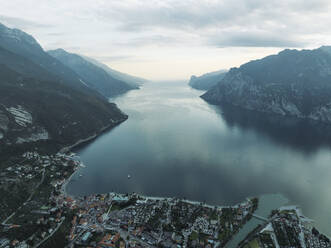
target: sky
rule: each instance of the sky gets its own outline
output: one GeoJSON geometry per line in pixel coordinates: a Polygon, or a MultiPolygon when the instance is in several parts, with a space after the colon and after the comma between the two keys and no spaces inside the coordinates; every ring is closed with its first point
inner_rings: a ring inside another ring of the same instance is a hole
{"type": "Polygon", "coordinates": [[[34,0],[0,0],[0,22],[12,28],[18,28],[34,36],[45,50],[62,48],[70,52],[92,57],[120,71],[152,80],[166,80],[189,79],[191,75],[200,75],[207,72],[239,66],[248,61],[277,53],[285,48],[308,49],[331,44],[331,1],[327,0],[168,0],[34,0]]]}

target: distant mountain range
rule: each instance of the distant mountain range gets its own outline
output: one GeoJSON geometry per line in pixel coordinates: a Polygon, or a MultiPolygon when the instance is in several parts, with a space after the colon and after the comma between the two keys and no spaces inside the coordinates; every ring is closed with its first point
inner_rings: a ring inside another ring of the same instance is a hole
{"type": "Polygon", "coordinates": [[[79,75],[79,80],[85,85],[97,91],[106,97],[109,97],[120,94],[132,89],[138,89],[138,85],[133,85],[117,79],[115,78],[109,73],[102,68],[89,61],[81,56],[76,54],[70,53],[62,49],[58,49],[49,51],[48,50],[48,54],[58,60],[79,75]]]}
{"type": "Polygon", "coordinates": [[[106,97],[115,95],[137,87],[132,82],[128,83],[114,78],[108,72],[77,55],[70,54],[62,50],[58,50],[47,53],[32,36],[18,29],[12,29],[0,24],[0,139],[1,153],[6,153],[6,147],[16,151],[26,146],[41,144],[45,147],[50,146],[59,148],[71,145],[80,140],[96,135],[106,128],[114,126],[128,118],[114,104],[110,103],[106,97]]]}
{"type": "Polygon", "coordinates": [[[313,50],[304,50],[300,51],[287,49],[276,55],[272,55],[259,60],[252,61],[243,65],[238,68],[232,68],[218,84],[201,96],[205,100],[214,104],[220,104],[225,103],[251,110],[278,114],[295,116],[301,118],[305,118],[331,124],[331,47],[323,47],[313,50]]]}
{"type": "Polygon", "coordinates": [[[52,80],[66,84],[78,90],[83,91],[89,90],[81,83],[77,74],[57,60],[46,53],[35,39],[30,35],[18,29],[10,29],[0,23],[0,47],[8,53],[9,52],[24,58],[25,62],[21,62],[20,59],[12,59],[10,64],[5,60],[0,61],[1,63],[6,65],[13,70],[21,73],[26,76],[33,76],[45,80],[52,80]],[[32,62],[33,66],[28,64],[32,62]]]}
{"type": "Polygon", "coordinates": [[[102,63],[92,58],[87,57],[85,56],[81,56],[84,58],[88,61],[92,63],[101,68],[111,75],[114,78],[123,81],[128,84],[134,87],[136,87],[141,85],[144,83],[148,82],[148,80],[138,77],[126,74],[113,69],[102,63]]]}
{"type": "Polygon", "coordinates": [[[200,90],[208,90],[214,86],[221,81],[224,77],[227,71],[228,70],[220,70],[218,71],[207,73],[197,77],[198,76],[191,76],[191,78],[189,82],[189,85],[193,88],[200,90]]]}

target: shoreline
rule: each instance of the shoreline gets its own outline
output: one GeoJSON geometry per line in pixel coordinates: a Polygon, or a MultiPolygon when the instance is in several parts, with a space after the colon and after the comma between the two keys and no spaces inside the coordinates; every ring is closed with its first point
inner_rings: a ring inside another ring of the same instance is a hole
{"type": "MultiPolygon", "coordinates": [[[[109,130],[116,127],[120,124],[124,122],[129,118],[125,114],[126,118],[116,121],[110,120],[113,122],[108,125],[104,127],[102,127],[99,131],[92,135],[86,138],[78,140],[73,144],[62,148],[56,153],[61,153],[65,154],[71,151],[79,146],[84,144],[85,143],[92,141],[97,138],[104,133],[109,130]]],[[[69,196],[73,198],[76,197],[67,193],[66,188],[66,187],[72,178],[77,172],[79,169],[80,165],[78,165],[74,172],[67,178],[61,187],[61,192],[62,192],[64,196],[69,196]]],[[[78,164],[81,164],[80,160],[78,164]]]]}
{"type": "Polygon", "coordinates": [[[82,139],[80,139],[71,145],[65,146],[58,151],[60,153],[66,153],[79,146],[83,144],[93,140],[97,138],[105,132],[114,128],[128,119],[128,116],[125,117],[127,118],[116,121],[112,121],[109,125],[103,127],[98,131],[94,134],[86,138],[82,139]]]}
{"type": "MultiPolygon", "coordinates": [[[[137,193],[131,193],[127,194],[116,192],[109,191],[109,192],[99,194],[107,194],[115,196],[118,196],[130,199],[133,195],[143,199],[140,201],[146,201],[150,200],[154,201],[161,200],[159,201],[166,200],[180,200],[186,203],[194,205],[199,205],[210,208],[238,208],[241,203],[249,201],[254,198],[260,199],[263,195],[261,195],[254,197],[248,197],[243,201],[233,205],[217,205],[219,204],[212,205],[205,203],[205,202],[179,198],[175,197],[171,197],[150,196],[137,193]]],[[[110,124],[102,128],[94,134],[84,139],[81,139],[69,146],[64,147],[58,152],[62,152],[66,153],[79,146],[90,141],[92,141],[97,138],[105,132],[117,126],[129,118],[125,118],[125,119],[110,123],[110,124]]],[[[78,199],[83,196],[76,196],[68,193],[66,188],[69,183],[80,168],[82,163],[80,160],[79,164],[73,172],[65,181],[61,187],[62,194],[66,197],[70,197],[73,199],[78,199]]],[[[313,222],[315,221],[304,216],[303,217],[302,210],[297,206],[288,206],[286,204],[274,209],[291,209],[295,211],[302,221],[309,222],[313,222]]],[[[86,194],[86,196],[94,196],[99,193],[93,193],[91,194],[86,194]]],[[[229,242],[237,235],[236,233],[229,242]]],[[[327,234],[326,237],[330,238],[327,234]]]]}
{"type": "Polygon", "coordinates": [[[211,100],[204,98],[204,94],[199,97],[209,104],[213,106],[218,106],[222,107],[222,106],[235,108],[240,110],[254,113],[262,115],[268,115],[272,117],[275,116],[279,118],[284,118],[291,119],[291,120],[299,122],[299,121],[303,121],[311,125],[320,125],[325,126],[331,128],[331,122],[325,121],[319,119],[315,119],[308,116],[300,116],[288,114],[281,114],[279,113],[260,110],[254,109],[248,109],[241,105],[235,105],[228,102],[223,101],[211,100]]]}
{"type": "Polygon", "coordinates": [[[74,175],[75,175],[78,170],[77,168],[65,181],[62,185],[61,188],[61,193],[65,196],[67,196],[74,197],[72,196],[71,195],[67,193],[66,188],[66,187],[71,180],[74,175]]]}

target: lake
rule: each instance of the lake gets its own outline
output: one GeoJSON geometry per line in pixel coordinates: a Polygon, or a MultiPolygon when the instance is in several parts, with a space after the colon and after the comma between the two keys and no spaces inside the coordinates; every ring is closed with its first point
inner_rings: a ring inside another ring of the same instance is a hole
{"type": "Polygon", "coordinates": [[[212,204],[226,205],[237,203],[250,196],[280,193],[294,204],[301,206],[305,215],[316,220],[316,226],[327,235],[331,235],[331,134],[330,127],[291,118],[257,113],[227,106],[213,106],[198,97],[204,92],[192,89],[184,82],[147,83],[138,90],[131,91],[126,94],[111,100],[118,104],[121,110],[129,115],[129,119],[117,127],[105,133],[92,142],[81,147],[76,151],[87,167],[80,169],[81,178],[76,174],[66,187],[69,194],[82,195],[114,191],[122,193],[134,192],[152,196],[177,197],[206,202],[212,204]]]}

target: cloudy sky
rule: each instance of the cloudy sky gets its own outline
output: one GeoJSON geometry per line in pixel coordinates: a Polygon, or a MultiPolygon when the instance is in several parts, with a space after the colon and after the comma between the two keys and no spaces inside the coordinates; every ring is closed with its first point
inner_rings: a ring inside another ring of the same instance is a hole
{"type": "Polygon", "coordinates": [[[11,27],[19,28],[33,35],[45,49],[63,48],[70,52],[78,53],[95,58],[118,70],[153,80],[186,79],[193,74],[198,75],[210,71],[234,67],[253,59],[277,52],[285,48],[312,48],[331,43],[331,1],[327,0],[183,0],[31,0],[0,0],[0,22],[11,27]]]}

